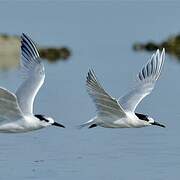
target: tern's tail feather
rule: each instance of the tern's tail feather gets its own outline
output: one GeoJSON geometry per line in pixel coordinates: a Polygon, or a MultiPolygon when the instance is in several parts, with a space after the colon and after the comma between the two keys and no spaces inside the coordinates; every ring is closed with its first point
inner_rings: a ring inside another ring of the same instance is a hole
{"type": "Polygon", "coordinates": [[[91,126],[91,125],[96,123],[97,122],[97,118],[95,118],[97,117],[93,118],[90,120],[78,126],[79,130],[80,129],[87,126],[91,126]]]}

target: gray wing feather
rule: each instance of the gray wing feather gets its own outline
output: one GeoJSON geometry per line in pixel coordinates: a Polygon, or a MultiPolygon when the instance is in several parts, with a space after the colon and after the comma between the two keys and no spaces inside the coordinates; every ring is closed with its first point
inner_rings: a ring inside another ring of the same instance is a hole
{"type": "Polygon", "coordinates": [[[87,81],[86,82],[88,94],[90,95],[94,102],[96,106],[98,116],[109,117],[116,117],[120,118],[126,116],[125,112],[124,111],[120,105],[115,98],[113,98],[106,92],[98,81],[93,70],[89,70],[87,77],[87,81]]]}
{"type": "Polygon", "coordinates": [[[42,85],[44,81],[45,77],[44,67],[39,56],[39,54],[34,42],[27,35],[23,34],[22,33],[21,40],[21,69],[25,78],[24,82],[21,85],[18,89],[16,93],[19,105],[21,109],[24,114],[32,114],[33,112],[33,103],[36,95],[42,85]]]}
{"type": "Polygon", "coordinates": [[[119,101],[124,109],[127,111],[134,111],[143,98],[149,94],[150,94],[154,87],[156,82],[158,79],[162,70],[163,65],[165,57],[165,51],[163,48],[161,55],[158,49],[155,54],[154,53],[148,62],[142,69],[138,74],[137,78],[138,80],[138,82],[136,86],[127,94],[119,99],[119,101]]]}
{"type": "Polygon", "coordinates": [[[16,96],[12,93],[5,89],[0,87],[0,122],[5,121],[3,120],[9,121],[13,121],[23,118],[23,114],[19,107],[16,96]]]}

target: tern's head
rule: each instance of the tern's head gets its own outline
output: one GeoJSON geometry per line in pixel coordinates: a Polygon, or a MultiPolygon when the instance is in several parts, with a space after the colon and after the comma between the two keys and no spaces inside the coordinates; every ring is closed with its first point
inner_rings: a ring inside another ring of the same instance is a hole
{"type": "Polygon", "coordinates": [[[44,116],[45,115],[36,114],[38,115],[33,115],[38,119],[39,119],[40,122],[43,127],[50,126],[51,125],[59,127],[65,128],[65,126],[59,123],[55,122],[53,118],[44,116]]]}
{"type": "Polygon", "coordinates": [[[139,119],[144,121],[144,125],[146,126],[153,125],[159,126],[165,128],[165,125],[161,124],[160,123],[156,121],[152,118],[147,115],[136,113],[135,112],[136,115],[139,119]]]}

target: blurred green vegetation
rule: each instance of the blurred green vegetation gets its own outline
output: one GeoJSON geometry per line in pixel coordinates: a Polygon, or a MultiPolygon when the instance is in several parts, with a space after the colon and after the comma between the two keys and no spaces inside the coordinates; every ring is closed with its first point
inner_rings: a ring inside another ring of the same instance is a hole
{"type": "Polygon", "coordinates": [[[67,60],[71,55],[71,50],[70,52],[69,48],[65,47],[58,48],[54,48],[50,47],[52,48],[39,48],[39,51],[41,58],[45,58],[46,59],[50,62],[54,62],[60,60],[67,60]]]}
{"type": "MultiPolygon", "coordinates": [[[[0,35],[0,69],[2,69],[6,70],[18,66],[20,58],[20,36],[15,35],[1,34],[0,35]]],[[[38,46],[39,52],[42,59],[45,59],[49,62],[53,63],[58,61],[63,60],[63,61],[68,60],[71,55],[71,50],[67,47],[62,46],[62,47],[47,47],[38,46]]]]}
{"type": "Polygon", "coordinates": [[[136,51],[144,50],[149,51],[156,51],[154,50],[165,48],[166,52],[167,53],[171,55],[172,55],[179,60],[180,60],[180,34],[176,34],[178,35],[173,35],[169,37],[165,40],[159,43],[154,42],[152,41],[145,43],[136,43],[133,45],[133,49],[136,51]]]}

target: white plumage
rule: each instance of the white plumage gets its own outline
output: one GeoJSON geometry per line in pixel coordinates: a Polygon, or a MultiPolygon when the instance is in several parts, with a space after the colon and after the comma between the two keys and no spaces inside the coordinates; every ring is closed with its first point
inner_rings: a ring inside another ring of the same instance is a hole
{"type": "Polygon", "coordinates": [[[36,95],[44,82],[45,76],[45,72],[44,67],[39,56],[39,54],[35,45],[31,39],[24,34],[22,35],[21,48],[21,70],[23,73],[25,79],[24,81],[18,89],[16,93],[19,105],[21,109],[24,114],[33,114],[33,103],[36,95]]]}
{"type": "Polygon", "coordinates": [[[21,69],[23,72],[25,79],[15,94],[3,88],[0,88],[0,132],[13,133],[25,132],[43,128],[52,125],[63,127],[65,126],[55,122],[52,118],[41,115],[33,115],[33,106],[34,100],[36,95],[43,83],[45,78],[45,74],[44,67],[42,63],[37,49],[33,41],[26,35],[22,33],[21,40],[21,69]]]}
{"type": "Polygon", "coordinates": [[[165,126],[155,121],[151,118],[149,116],[137,113],[134,112],[137,106],[144,97],[151,93],[151,92],[154,87],[156,82],[160,75],[164,61],[165,57],[165,51],[163,48],[161,55],[158,49],[152,56],[146,65],[142,69],[138,74],[137,79],[137,83],[135,87],[128,93],[124,96],[117,100],[109,95],[103,88],[96,78],[95,74],[92,69],[88,72],[86,84],[87,84],[87,89],[89,94],[93,100],[96,106],[97,112],[97,116],[85,123],[81,125],[81,127],[88,126],[90,128],[98,126],[109,128],[114,128],[137,127],[142,127],[152,125],[157,125],[162,127],[166,127],[165,126]]]}

